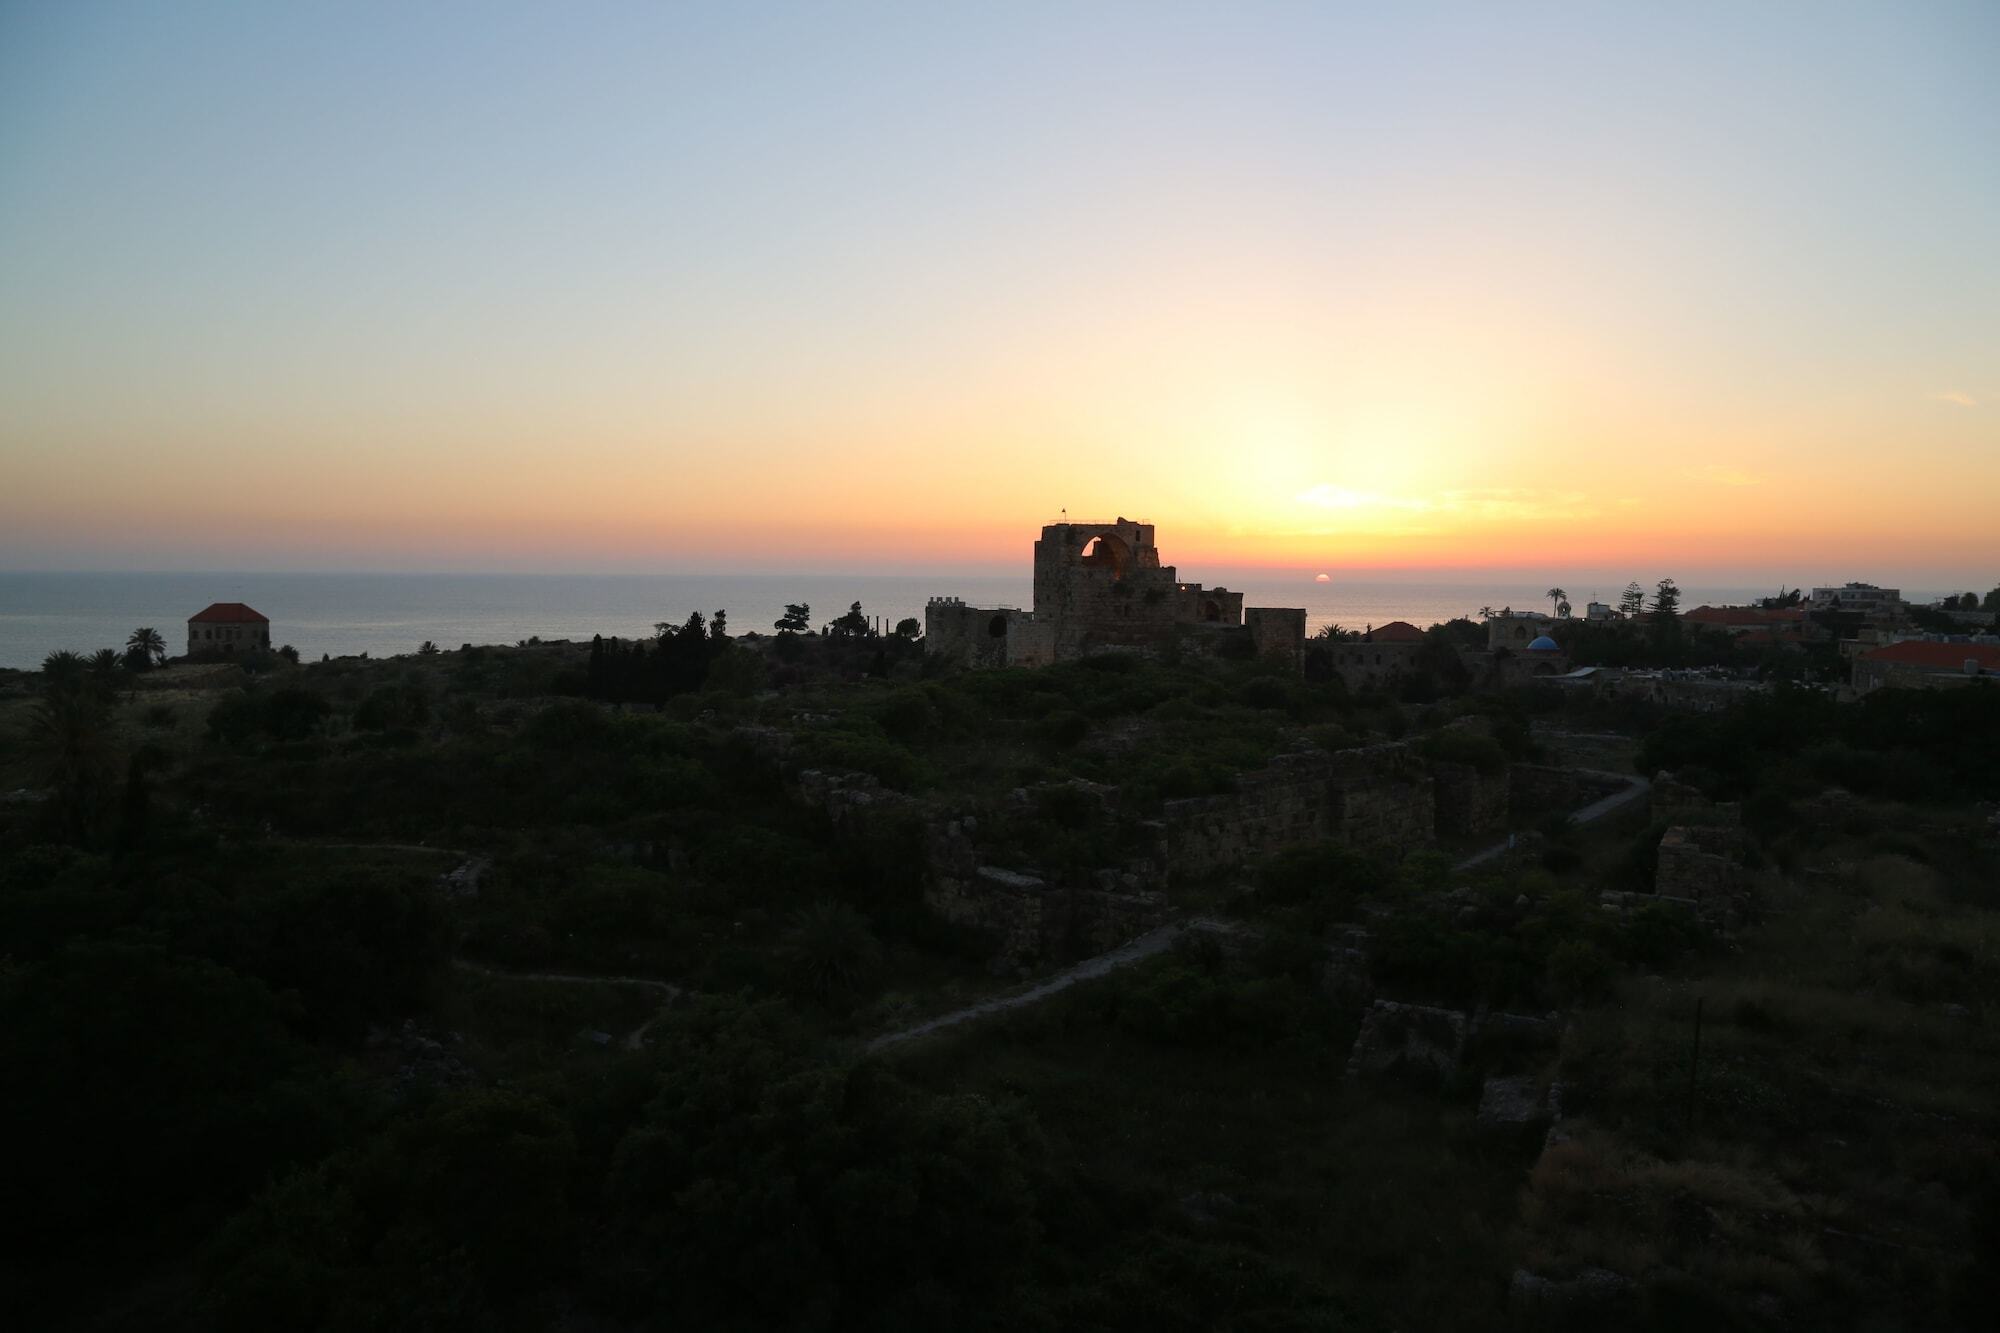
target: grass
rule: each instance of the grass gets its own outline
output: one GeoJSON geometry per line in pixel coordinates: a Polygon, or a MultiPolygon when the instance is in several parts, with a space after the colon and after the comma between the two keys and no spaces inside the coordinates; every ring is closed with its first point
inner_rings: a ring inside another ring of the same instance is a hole
{"type": "Polygon", "coordinates": [[[1378,1082],[1348,1087],[1342,1075],[1355,1024],[1335,1012],[1305,1036],[1268,1045],[1187,1048],[1145,1039],[1099,1018],[1105,990],[1145,984],[1143,974],[1172,964],[1156,960],[1121,978],[1090,984],[1050,1004],[924,1045],[898,1063],[929,1086],[1025,1103],[1086,1192],[1135,1201],[1123,1233],[1099,1238],[1108,1253],[1163,1235],[1192,1234],[1249,1246],[1328,1291],[1356,1327],[1501,1327],[1513,1198],[1526,1163],[1518,1149],[1476,1136],[1469,1095],[1446,1101],[1378,1082]]]}
{"type": "Polygon", "coordinates": [[[1779,1297],[1794,1317],[1884,1329],[1951,1325],[1951,1291],[1973,1256],[1969,1217],[2000,1170],[1991,1133],[2000,1078],[2000,1037],[1985,1023],[2000,984],[2000,920],[1962,874],[1879,850],[1858,837],[1825,841],[1814,852],[1820,873],[1794,881],[1766,875],[1765,918],[1703,976],[1628,981],[1615,998],[1578,1016],[1563,1052],[1568,1105],[1585,1117],[1574,1141],[1545,1155],[1523,1196],[1520,1245],[1532,1264],[1558,1270],[1592,1264],[1635,1275],[1678,1273],[1709,1299],[1740,1313],[1762,1296],[1779,1297]],[[1691,1126],[1687,1121],[1696,1000],[1703,1020],[1691,1126]]]}

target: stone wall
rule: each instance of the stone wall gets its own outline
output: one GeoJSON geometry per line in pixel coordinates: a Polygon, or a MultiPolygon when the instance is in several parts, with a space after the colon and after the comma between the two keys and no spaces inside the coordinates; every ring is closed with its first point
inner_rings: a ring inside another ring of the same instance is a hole
{"type": "Polygon", "coordinates": [[[1510,805],[1510,779],[1505,769],[1487,776],[1470,764],[1432,759],[1429,765],[1434,785],[1435,832],[1441,839],[1483,834],[1505,829],[1510,805]]]}
{"type": "Polygon", "coordinates": [[[1620,775],[1599,771],[1517,763],[1510,766],[1509,816],[1518,821],[1558,811],[1567,812],[1627,789],[1630,779],[1620,775]]]}
{"type": "Polygon", "coordinates": [[[1237,790],[1229,794],[1169,801],[1162,808],[1171,873],[1197,875],[1253,863],[1286,846],[1325,840],[1365,849],[1402,849],[1430,844],[1435,834],[1435,801],[1431,776],[1424,762],[1402,743],[1390,743],[1330,753],[1313,751],[1281,755],[1265,768],[1239,775],[1237,790]]]}
{"type": "Polygon", "coordinates": [[[1334,821],[1332,836],[1335,841],[1361,849],[1406,850],[1429,845],[1435,838],[1435,804],[1433,780],[1427,764],[1405,744],[1394,742],[1333,752],[1334,821]]]}
{"type": "Polygon", "coordinates": [[[1168,801],[1163,806],[1162,821],[1166,827],[1168,862],[1174,874],[1202,875],[1219,869],[1249,864],[1282,847],[1331,837],[1331,755],[1317,751],[1282,755],[1264,769],[1240,774],[1235,793],[1168,801]]]}
{"type": "Polygon", "coordinates": [[[1243,611],[1243,622],[1248,631],[1256,655],[1283,661],[1294,671],[1302,669],[1307,612],[1302,608],[1251,607],[1243,611]]]}
{"type": "Polygon", "coordinates": [[[974,607],[954,598],[933,598],[925,608],[925,651],[929,655],[974,668],[1047,665],[1055,660],[1055,627],[1024,610],[1004,607],[974,607]]]}
{"type": "Polygon", "coordinates": [[[1728,827],[1695,825],[1670,827],[1659,844],[1654,888],[1658,897],[1691,900],[1704,917],[1725,923],[1740,920],[1745,913],[1747,889],[1746,878],[1739,860],[1741,834],[1728,827]]]}
{"type": "Polygon", "coordinates": [[[1654,819],[1673,825],[1701,824],[1734,826],[1740,823],[1740,805],[1734,802],[1720,803],[1712,801],[1693,785],[1680,781],[1673,773],[1663,770],[1653,780],[1651,798],[1652,811],[1654,819]]]}

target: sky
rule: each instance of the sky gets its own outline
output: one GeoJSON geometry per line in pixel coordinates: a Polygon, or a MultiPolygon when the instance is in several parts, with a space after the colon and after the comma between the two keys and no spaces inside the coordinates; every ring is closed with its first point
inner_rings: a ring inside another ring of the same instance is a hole
{"type": "Polygon", "coordinates": [[[1124,515],[1155,524],[1169,562],[1397,575],[1505,567],[1589,576],[1991,587],[2000,561],[2000,4],[1972,3],[1044,4],[154,4],[0,0],[0,569],[1015,570],[1043,522],[1124,515]]]}

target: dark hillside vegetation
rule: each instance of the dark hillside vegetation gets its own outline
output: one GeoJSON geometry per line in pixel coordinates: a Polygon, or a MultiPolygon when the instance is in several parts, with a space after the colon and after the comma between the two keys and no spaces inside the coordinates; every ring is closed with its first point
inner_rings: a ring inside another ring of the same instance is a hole
{"type": "Polygon", "coordinates": [[[1038,671],[937,674],[907,641],[799,633],[732,640],[708,620],[642,645],[494,648],[242,671],[50,672],[0,684],[0,820],[0,1054],[8,1071],[5,1280],[24,1328],[1304,1329],[1553,1326],[1560,1318],[1519,1302],[1517,1272],[1559,1283],[1602,1269],[1627,1285],[1577,1327],[1984,1327],[1996,1238],[2000,865],[1992,826],[2000,691],[1881,692],[1854,706],[1782,690],[1713,715],[1658,715],[1533,692],[1365,691],[1247,661],[1096,659],[1038,671]],[[1458,871],[1464,851],[1303,844],[1174,888],[1176,913],[1205,923],[1150,959],[1030,1005],[869,1055],[867,1039],[1012,991],[988,937],[927,908],[928,805],[978,816],[982,854],[1065,885],[1120,863],[1171,799],[1231,792],[1276,755],[1390,741],[1489,779],[1578,752],[1630,756],[1719,804],[1685,817],[1735,821],[1748,909],[1712,919],[1652,896],[1669,826],[1637,815],[1582,827],[1541,809],[1511,819],[1515,851],[1458,871]],[[1458,1060],[1416,1076],[1348,1072],[1375,999],[1481,1019],[1458,1060]],[[1493,1079],[1561,1084],[1561,1133],[1496,1127],[1481,1110],[1493,1079]],[[872,776],[865,821],[799,799],[804,770],[872,776]]]}

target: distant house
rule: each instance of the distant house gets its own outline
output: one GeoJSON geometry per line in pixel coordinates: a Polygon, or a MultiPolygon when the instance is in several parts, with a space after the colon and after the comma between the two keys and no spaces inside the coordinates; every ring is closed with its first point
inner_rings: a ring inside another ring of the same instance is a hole
{"type": "Polygon", "coordinates": [[[1800,608],[1714,607],[1704,605],[1682,614],[1683,621],[1694,628],[1729,634],[1745,646],[1800,646],[1817,629],[1809,621],[1805,610],[1800,608]]]}
{"type": "Polygon", "coordinates": [[[270,647],[269,619],[243,603],[215,603],[188,620],[188,657],[218,656],[244,652],[268,651],[270,647]]]}
{"type": "Polygon", "coordinates": [[[1332,668],[1351,689],[1382,683],[1413,672],[1426,643],[1424,632],[1406,621],[1394,621],[1378,627],[1370,627],[1359,640],[1334,640],[1330,646],[1332,668]]]}
{"type": "Polygon", "coordinates": [[[1862,582],[1852,582],[1836,587],[1814,587],[1806,605],[1812,611],[1842,611],[1859,613],[1871,620],[1897,617],[1904,610],[1900,589],[1884,588],[1862,582]]]}
{"type": "Polygon", "coordinates": [[[1965,640],[1911,639],[1866,651],[1854,659],[1853,685],[1857,693],[1867,693],[1879,688],[1952,688],[1980,682],[2000,683],[2000,642],[1987,637],[1983,642],[1965,640]]]}
{"type": "Polygon", "coordinates": [[[1553,619],[1545,613],[1531,610],[1515,611],[1509,609],[1487,618],[1488,651],[1505,648],[1512,652],[1524,651],[1532,641],[1547,634],[1553,619]]]}

